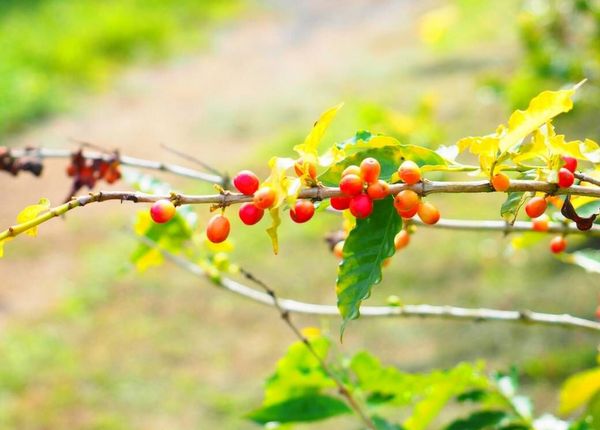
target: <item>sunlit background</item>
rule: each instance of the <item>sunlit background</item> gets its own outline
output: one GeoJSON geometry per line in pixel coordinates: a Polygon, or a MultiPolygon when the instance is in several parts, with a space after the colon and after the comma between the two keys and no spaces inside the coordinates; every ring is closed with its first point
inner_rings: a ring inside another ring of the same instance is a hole
{"type": "MultiPolygon", "coordinates": [[[[342,101],[346,103],[324,139],[329,145],[364,129],[391,134],[406,142],[429,146],[448,145],[465,136],[488,134],[542,89],[557,89],[588,77],[575,110],[557,123],[571,138],[600,138],[598,74],[600,70],[599,21],[585,7],[595,1],[455,1],[363,0],[339,1],[151,0],[5,0],[0,3],[0,133],[1,145],[76,148],[75,138],[129,155],[196,166],[166,151],[161,144],[179,149],[230,175],[248,167],[265,176],[271,155],[292,156],[292,146],[302,141],[321,112],[342,101]]],[[[168,263],[139,272],[129,258],[138,244],[131,230],[139,207],[131,204],[109,203],[85,208],[42,226],[38,238],[23,237],[11,242],[0,265],[0,429],[258,429],[242,416],[261,403],[263,382],[294,338],[274,310],[236,297],[168,263]]],[[[424,230],[414,236],[410,247],[396,255],[369,303],[383,305],[390,294],[405,302],[562,312],[593,318],[598,298],[598,277],[552,259],[544,240],[530,249],[512,251],[510,235],[424,230]]],[[[385,319],[351,323],[340,349],[348,353],[370,348],[385,362],[409,371],[440,368],[483,357],[491,369],[504,370],[516,364],[539,413],[556,410],[556,388],[567,375],[595,363],[594,335],[555,328],[433,320],[385,319]]],[[[283,296],[319,303],[335,303],[336,260],[324,241],[323,232],[339,227],[339,218],[325,213],[301,227],[283,220],[280,255],[274,256],[263,223],[248,229],[232,217],[233,260],[267,282],[283,296]]],[[[24,173],[14,178],[0,171],[0,224],[12,225],[19,210],[45,196],[58,205],[70,191],[64,160],[48,160],[41,180],[24,173]]],[[[434,196],[444,217],[497,219],[502,196],[434,196]]],[[[215,192],[211,185],[148,171],[177,190],[197,194],[215,192]]],[[[321,326],[337,339],[339,319],[298,318],[301,325],[321,326]]],[[[307,426],[316,429],[333,429],[350,421],[343,419],[307,426]]],[[[209,215],[207,208],[197,207],[200,230],[209,215]]],[[[131,189],[125,181],[101,189],[131,189]]]]}

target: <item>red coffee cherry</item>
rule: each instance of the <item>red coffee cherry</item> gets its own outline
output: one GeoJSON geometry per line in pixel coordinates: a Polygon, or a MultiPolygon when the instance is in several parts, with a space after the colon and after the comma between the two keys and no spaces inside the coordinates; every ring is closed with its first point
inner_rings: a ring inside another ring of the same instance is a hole
{"type": "Polygon", "coordinates": [[[368,196],[364,194],[360,194],[353,197],[350,201],[349,207],[350,211],[355,217],[360,219],[368,217],[372,213],[373,209],[373,202],[368,196]]]}
{"type": "Polygon", "coordinates": [[[212,217],[209,221],[207,225],[206,231],[206,235],[209,240],[214,243],[220,243],[226,240],[230,232],[230,223],[228,219],[223,215],[217,214],[212,217]]]}
{"type": "Polygon", "coordinates": [[[558,254],[563,252],[566,248],[567,244],[566,239],[562,236],[556,236],[551,240],[550,245],[550,249],[552,253],[558,254]]]}
{"type": "Polygon", "coordinates": [[[508,190],[510,186],[510,178],[506,175],[502,173],[498,173],[493,176],[491,181],[492,185],[495,190],[500,192],[504,192],[508,190]]]}
{"type": "Polygon", "coordinates": [[[271,207],[275,203],[276,195],[275,191],[271,187],[267,186],[263,186],[254,193],[253,201],[256,206],[260,209],[267,209],[271,207]]]}
{"type": "Polygon", "coordinates": [[[301,158],[296,161],[294,166],[295,172],[298,177],[302,176],[306,170],[307,174],[308,172],[308,176],[314,180],[317,178],[317,167],[315,163],[309,161],[305,161],[301,158]]]}
{"type": "Polygon", "coordinates": [[[559,169],[558,174],[558,183],[559,187],[563,188],[567,188],[573,185],[575,177],[574,176],[573,172],[564,167],[559,169]]]}
{"type": "Polygon", "coordinates": [[[409,244],[410,240],[410,236],[408,232],[405,230],[401,230],[395,237],[394,239],[395,249],[399,250],[405,247],[409,244]]]}
{"type": "Polygon", "coordinates": [[[421,174],[419,166],[414,162],[410,160],[407,160],[402,163],[398,169],[398,172],[400,179],[409,185],[415,184],[421,180],[421,174]]]}
{"type": "Polygon", "coordinates": [[[340,185],[340,190],[345,194],[350,196],[357,195],[361,193],[363,189],[363,183],[362,179],[358,176],[354,174],[349,174],[341,178],[340,185]]]}
{"type": "Polygon", "coordinates": [[[396,208],[397,212],[403,219],[410,219],[414,217],[417,214],[419,205],[415,205],[412,209],[406,211],[398,210],[397,206],[396,208]]]}
{"type": "Polygon", "coordinates": [[[344,210],[349,208],[350,200],[352,198],[345,196],[340,196],[338,197],[334,197],[330,198],[330,203],[333,208],[339,210],[344,210]]]}
{"type": "Polygon", "coordinates": [[[396,195],[394,199],[394,205],[397,211],[408,211],[419,205],[420,199],[419,195],[415,192],[411,190],[403,190],[396,195]]]}
{"type": "Polygon", "coordinates": [[[564,166],[562,166],[573,173],[574,173],[577,168],[578,162],[576,158],[568,156],[562,156],[563,162],[564,160],[564,166]]]}
{"type": "Polygon", "coordinates": [[[361,162],[360,167],[361,176],[364,181],[369,184],[373,183],[377,181],[379,177],[381,169],[380,163],[375,159],[371,157],[368,157],[361,162]]]}
{"type": "Polygon", "coordinates": [[[545,215],[543,215],[532,220],[532,230],[540,232],[544,232],[548,231],[549,227],[549,220],[548,216],[544,214],[545,215]]]}
{"type": "Polygon", "coordinates": [[[421,202],[418,207],[418,215],[421,220],[426,224],[431,224],[429,225],[435,224],[439,221],[440,217],[440,213],[438,209],[432,204],[428,202],[421,202]]]}
{"type": "Polygon", "coordinates": [[[530,218],[536,218],[541,216],[545,211],[547,207],[547,201],[542,197],[532,197],[528,202],[525,207],[525,211],[530,218]]]}
{"type": "Polygon", "coordinates": [[[296,200],[294,207],[290,209],[290,216],[293,221],[297,223],[303,223],[309,221],[313,216],[315,212],[315,208],[313,203],[309,200],[296,200]]]}
{"type": "Polygon", "coordinates": [[[378,180],[370,184],[367,188],[367,193],[370,198],[374,200],[382,199],[389,195],[390,191],[390,188],[388,183],[382,180],[378,180]]]}
{"type": "Polygon", "coordinates": [[[264,210],[257,207],[254,203],[250,202],[246,202],[240,206],[238,214],[242,222],[247,225],[253,225],[259,222],[262,218],[264,214],[264,210]]]}
{"type": "Polygon", "coordinates": [[[173,203],[169,200],[165,199],[161,199],[152,204],[150,210],[150,214],[153,221],[160,224],[165,223],[171,220],[174,216],[176,212],[176,209],[173,203]]]}
{"type": "Polygon", "coordinates": [[[259,178],[252,172],[248,170],[242,170],[234,177],[233,182],[234,185],[238,191],[245,195],[252,195],[258,190],[259,186],[259,178]]]}

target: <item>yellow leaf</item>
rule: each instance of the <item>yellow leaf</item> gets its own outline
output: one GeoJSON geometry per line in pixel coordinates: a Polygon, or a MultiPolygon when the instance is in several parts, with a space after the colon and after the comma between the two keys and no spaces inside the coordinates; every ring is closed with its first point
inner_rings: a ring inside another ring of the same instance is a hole
{"type": "Polygon", "coordinates": [[[135,221],[134,226],[134,231],[137,235],[142,236],[146,233],[151,226],[153,222],[150,215],[149,211],[145,210],[142,210],[137,212],[135,221]]]}
{"type": "Polygon", "coordinates": [[[585,139],[584,143],[580,143],[580,149],[584,157],[593,163],[600,163],[600,146],[594,141],[590,139],[585,139]]]}
{"type": "Polygon", "coordinates": [[[419,36],[423,42],[429,45],[435,45],[441,42],[448,31],[458,18],[458,12],[455,5],[449,5],[437,8],[424,14],[419,23],[419,36]]]}
{"type": "Polygon", "coordinates": [[[135,265],[136,269],[140,272],[143,272],[149,268],[153,266],[159,266],[163,261],[163,257],[160,251],[156,248],[152,248],[145,252],[142,256],[136,260],[135,265]]]}
{"type": "Polygon", "coordinates": [[[321,330],[317,327],[305,327],[301,329],[301,333],[305,338],[309,340],[313,340],[322,336],[321,330]]]}
{"type": "Polygon", "coordinates": [[[302,144],[294,146],[294,150],[306,161],[316,162],[318,158],[318,147],[323,136],[329,125],[336,115],[338,111],[344,104],[340,103],[324,112],[315,123],[311,131],[302,144]]]}
{"type": "Polygon", "coordinates": [[[546,161],[549,154],[548,151],[547,145],[548,136],[539,129],[534,132],[530,141],[520,145],[518,150],[512,160],[518,164],[531,159],[539,159],[543,161],[546,161]]]}
{"type": "Polygon", "coordinates": [[[593,369],[577,373],[566,380],[561,389],[560,395],[559,410],[560,414],[568,414],[588,402],[596,392],[600,391],[600,367],[593,369]]]}
{"type": "Polygon", "coordinates": [[[280,208],[274,208],[269,210],[272,220],[272,225],[266,230],[271,239],[273,248],[274,254],[278,254],[279,247],[278,246],[278,236],[277,229],[281,223],[280,216],[280,208]]]}
{"type": "MultiPolygon", "coordinates": [[[[37,217],[41,213],[47,211],[50,207],[50,203],[48,199],[42,197],[38,204],[28,206],[20,212],[17,216],[17,223],[22,224],[32,220],[37,217]]],[[[38,227],[36,226],[25,231],[25,234],[32,236],[37,236],[38,227]]]]}
{"type": "Polygon", "coordinates": [[[508,126],[505,135],[501,138],[499,148],[503,153],[522,141],[525,137],[540,127],[559,114],[570,111],[573,106],[572,97],[578,86],[576,86],[570,90],[550,91],[544,91],[532,99],[526,110],[518,110],[513,113],[509,119],[508,126]]]}
{"type": "Polygon", "coordinates": [[[274,207],[280,206],[285,199],[290,204],[294,203],[301,188],[302,183],[300,179],[294,176],[290,176],[287,174],[288,170],[294,166],[295,160],[290,158],[272,157],[269,162],[269,166],[271,169],[271,175],[261,184],[271,187],[275,192],[277,197],[275,202],[274,207]]]}

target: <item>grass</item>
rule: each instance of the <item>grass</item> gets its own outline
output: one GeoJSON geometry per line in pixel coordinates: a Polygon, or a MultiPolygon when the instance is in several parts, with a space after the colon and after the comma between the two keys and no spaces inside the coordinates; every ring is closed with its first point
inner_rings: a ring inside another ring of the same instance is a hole
{"type": "Polygon", "coordinates": [[[218,1],[214,0],[193,1],[91,0],[68,2],[57,0],[11,0],[0,3],[0,38],[3,42],[0,60],[0,135],[16,132],[31,123],[52,113],[71,107],[81,92],[105,88],[114,76],[124,65],[136,61],[151,61],[162,58],[173,51],[203,43],[209,24],[238,10],[241,2],[237,0],[218,1]]]}

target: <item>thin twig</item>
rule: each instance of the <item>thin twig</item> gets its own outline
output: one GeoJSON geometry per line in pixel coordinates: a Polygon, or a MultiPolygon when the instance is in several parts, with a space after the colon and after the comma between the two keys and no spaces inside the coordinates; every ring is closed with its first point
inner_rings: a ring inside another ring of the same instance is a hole
{"type": "MultiPolygon", "coordinates": [[[[464,321],[482,322],[487,321],[509,322],[521,324],[551,326],[600,332],[600,322],[577,317],[567,314],[553,314],[537,312],[526,310],[503,310],[484,308],[470,308],[424,304],[413,305],[407,304],[399,306],[361,306],[361,318],[383,318],[387,317],[410,318],[437,318],[464,321]]],[[[279,298],[278,303],[283,310],[293,313],[330,317],[339,316],[339,311],[336,306],[310,303],[283,298],[279,298]]],[[[237,295],[255,302],[274,307],[274,301],[271,295],[256,290],[227,277],[221,277],[218,282],[219,286],[237,295]]],[[[156,243],[145,237],[137,236],[138,240],[150,247],[155,247],[165,258],[181,268],[199,277],[211,279],[202,268],[185,258],[174,254],[156,245],[156,243]]]]}
{"type": "Polygon", "coordinates": [[[258,279],[252,274],[240,268],[240,273],[247,279],[264,289],[265,293],[272,299],[272,303],[279,313],[281,317],[296,336],[307,348],[319,363],[324,372],[332,379],[338,388],[339,393],[345,398],[350,406],[369,429],[376,430],[376,426],[364,411],[345,384],[341,381],[329,367],[325,360],[317,352],[309,340],[305,337],[297,326],[293,322],[290,316],[290,311],[284,308],[281,304],[274,290],[262,281],[258,279]]]}
{"type": "Polygon", "coordinates": [[[223,178],[226,177],[221,172],[200,159],[190,155],[171,147],[164,144],[160,144],[162,148],[176,155],[185,160],[190,161],[199,165],[206,170],[210,172],[223,178]]]}
{"type": "MultiPolygon", "coordinates": [[[[211,204],[223,207],[233,204],[252,201],[252,196],[229,192],[213,195],[188,195],[172,193],[168,195],[154,195],[136,192],[116,191],[100,191],[84,196],[76,197],[71,201],[49,211],[57,214],[49,217],[47,212],[25,223],[13,226],[0,233],[0,241],[9,237],[13,237],[54,217],[65,213],[77,207],[81,207],[91,203],[102,202],[110,200],[129,201],[136,203],[152,203],[162,199],[171,199],[176,205],[189,204],[211,204]]],[[[414,185],[394,184],[390,186],[390,193],[395,194],[406,189],[411,189],[422,195],[433,193],[484,193],[495,192],[488,181],[437,182],[431,181],[426,181],[414,185]]],[[[510,191],[524,191],[591,196],[592,197],[600,197],[600,188],[576,186],[557,189],[555,184],[539,181],[520,181],[516,180],[511,182],[510,191]]],[[[338,187],[312,187],[301,191],[297,197],[301,199],[325,199],[343,195],[338,187]]]]}
{"type": "MultiPolygon", "coordinates": [[[[222,184],[226,178],[220,176],[202,172],[186,167],[174,164],[138,158],[125,155],[119,155],[119,161],[121,165],[139,168],[168,172],[180,176],[215,184],[222,184]]],[[[64,158],[70,158],[73,152],[69,149],[42,148],[10,148],[10,154],[18,158],[26,155],[33,154],[43,159],[64,158]]],[[[84,151],[83,154],[84,158],[93,159],[104,159],[108,160],[114,154],[108,154],[104,152],[84,151]]]]}
{"type": "Polygon", "coordinates": [[[574,176],[581,181],[582,181],[598,186],[600,186],[600,180],[597,179],[579,172],[574,172],[574,176]]]}
{"type": "Polygon", "coordinates": [[[441,229],[471,231],[496,231],[505,233],[518,232],[526,232],[556,234],[579,234],[596,237],[600,236],[600,225],[594,225],[590,230],[584,231],[578,230],[574,223],[567,224],[555,222],[549,223],[547,231],[539,231],[533,230],[533,222],[517,221],[512,225],[500,220],[471,220],[449,219],[440,219],[436,224],[430,225],[424,223],[417,218],[413,218],[408,222],[423,227],[441,229]]]}

